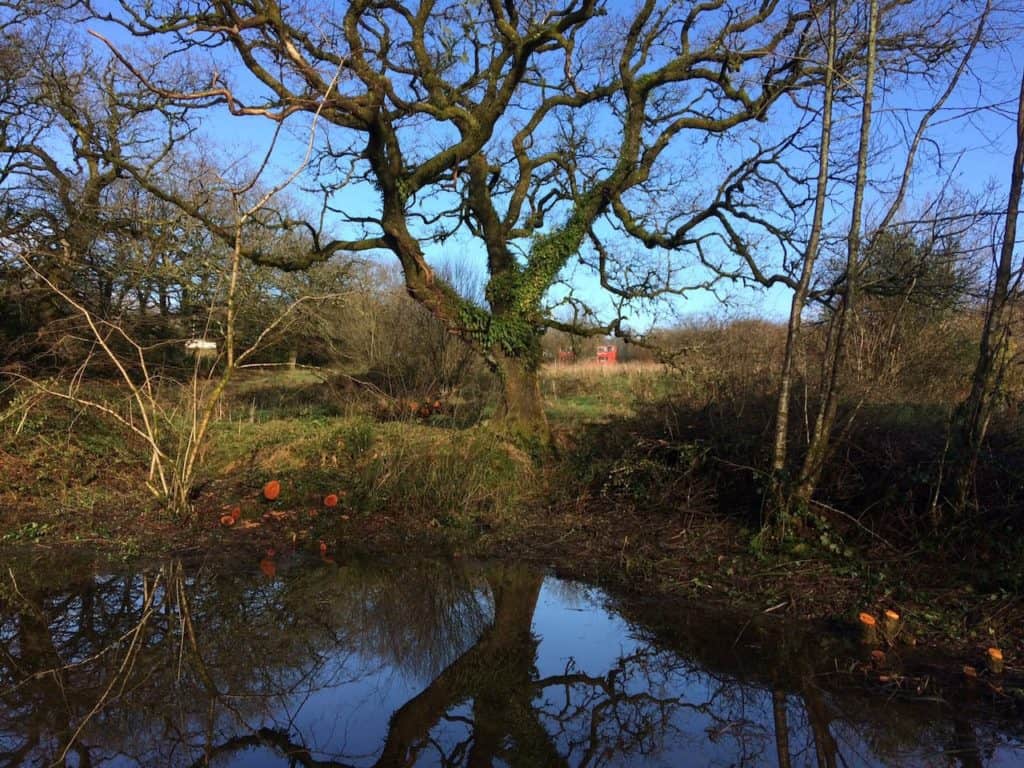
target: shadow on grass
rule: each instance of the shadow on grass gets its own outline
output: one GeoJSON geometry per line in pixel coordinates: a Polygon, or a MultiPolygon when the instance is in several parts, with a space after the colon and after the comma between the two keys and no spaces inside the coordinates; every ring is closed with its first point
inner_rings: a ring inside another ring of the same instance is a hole
{"type": "MultiPolygon", "coordinates": [[[[853,426],[833,450],[816,495],[816,514],[847,543],[862,548],[879,547],[881,541],[900,553],[920,552],[922,547],[975,568],[991,561],[1024,563],[1020,514],[1024,509],[1024,428],[1019,417],[993,425],[976,478],[977,512],[966,519],[937,518],[935,510],[944,504],[941,484],[946,473],[949,411],[939,406],[898,403],[872,403],[858,411],[853,426]]],[[[683,398],[669,398],[638,405],[633,414],[580,425],[566,461],[591,490],[644,506],[652,513],[677,511],[682,504],[691,504],[754,528],[759,526],[769,463],[774,402],[769,396],[752,395],[727,401],[698,404],[683,398]]],[[[790,456],[799,459],[806,447],[806,425],[796,418],[790,439],[790,456]]],[[[813,415],[816,404],[797,401],[793,413],[813,415]]]]}

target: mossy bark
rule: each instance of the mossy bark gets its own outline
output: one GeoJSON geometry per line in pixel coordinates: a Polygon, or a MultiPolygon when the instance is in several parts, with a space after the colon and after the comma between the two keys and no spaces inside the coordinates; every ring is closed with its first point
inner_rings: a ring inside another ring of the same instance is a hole
{"type": "Polygon", "coordinates": [[[533,341],[537,353],[515,356],[499,349],[493,355],[494,365],[501,382],[501,392],[494,418],[495,423],[501,431],[545,446],[550,444],[551,437],[540,388],[539,356],[540,336],[533,341]]]}

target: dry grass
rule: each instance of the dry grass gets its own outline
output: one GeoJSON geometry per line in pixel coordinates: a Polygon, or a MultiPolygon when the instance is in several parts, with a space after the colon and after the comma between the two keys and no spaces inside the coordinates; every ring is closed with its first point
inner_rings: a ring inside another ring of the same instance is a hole
{"type": "Polygon", "coordinates": [[[634,415],[638,404],[663,398],[678,386],[678,377],[665,365],[647,362],[630,362],[609,365],[588,362],[573,364],[554,364],[546,366],[541,373],[541,387],[549,417],[556,423],[573,424],[605,422],[614,418],[625,418],[634,415]]]}
{"type": "Polygon", "coordinates": [[[652,362],[627,362],[611,364],[590,361],[577,363],[553,363],[545,365],[542,369],[543,378],[589,380],[622,376],[627,377],[664,375],[669,371],[668,367],[660,363],[652,362]]]}

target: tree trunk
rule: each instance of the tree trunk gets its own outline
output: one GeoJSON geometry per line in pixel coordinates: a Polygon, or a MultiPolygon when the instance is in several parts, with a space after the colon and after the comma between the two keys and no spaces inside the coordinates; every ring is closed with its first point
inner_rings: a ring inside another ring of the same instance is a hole
{"type": "Polygon", "coordinates": [[[772,465],[772,487],[766,526],[773,527],[784,522],[787,513],[789,488],[785,473],[787,463],[790,404],[796,354],[802,318],[818,254],[827,194],[834,86],[833,75],[837,42],[837,23],[834,2],[829,9],[826,68],[822,112],[822,124],[819,145],[819,162],[813,218],[798,285],[792,297],[783,362],[779,382],[779,392],[777,400],[772,465]]]}
{"type": "Polygon", "coordinates": [[[860,122],[856,172],[850,225],[847,237],[847,253],[845,283],[832,328],[832,356],[826,356],[822,385],[821,400],[811,438],[792,500],[803,506],[809,503],[815,492],[823,469],[831,450],[831,440],[840,398],[840,380],[844,365],[848,331],[854,317],[861,259],[862,213],[867,182],[870,132],[873,110],[873,94],[877,64],[877,35],[879,20],[879,0],[870,0],[869,7],[866,69],[860,122]]]}
{"type": "MultiPolygon", "coordinates": [[[[499,429],[510,434],[546,445],[550,443],[550,430],[544,409],[540,386],[539,365],[539,355],[512,356],[498,349],[493,355],[494,365],[501,382],[501,393],[494,420],[499,429]]],[[[534,341],[539,354],[539,337],[534,341]]]]}
{"type": "Polygon", "coordinates": [[[1013,293],[1011,282],[1014,273],[1013,260],[1019,211],[1024,183],[1024,77],[1022,77],[1018,100],[1017,129],[1017,143],[1013,162],[1003,235],[992,293],[988,306],[970,393],[958,410],[954,455],[954,509],[961,514],[967,507],[982,444],[1005,369],[1010,330],[1010,306],[1013,293]]]}

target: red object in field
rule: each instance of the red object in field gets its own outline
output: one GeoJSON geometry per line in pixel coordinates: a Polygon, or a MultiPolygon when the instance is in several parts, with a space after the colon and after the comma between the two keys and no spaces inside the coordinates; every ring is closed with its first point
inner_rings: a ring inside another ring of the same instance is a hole
{"type": "Polygon", "coordinates": [[[339,503],[339,498],[337,494],[332,493],[325,496],[323,500],[324,506],[329,507],[335,507],[339,503]]]}
{"type": "Polygon", "coordinates": [[[596,356],[597,362],[600,363],[615,364],[617,361],[617,347],[611,345],[597,346],[596,356]]]}
{"type": "Polygon", "coordinates": [[[280,495],[281,489],[280,481],[272,480],[265,484],[263,490],[263,494],[266,500],[271,501],[277,500],[280,495]]]}

